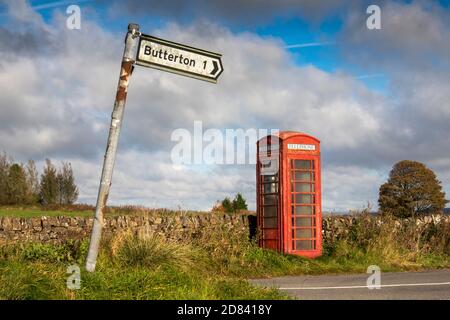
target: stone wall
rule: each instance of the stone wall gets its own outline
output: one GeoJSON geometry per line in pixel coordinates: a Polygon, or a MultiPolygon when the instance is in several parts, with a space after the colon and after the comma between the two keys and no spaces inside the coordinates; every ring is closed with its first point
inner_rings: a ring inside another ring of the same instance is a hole
{"type": "MultiPolygon", "coordinates": [[[[180,239],[193,236],[201,230],[208,227],[226,224],[233,225],[239,228],[246,228],[250,234],[255,234],[256,220],[254,215],[235,215],[212,213],[202,214],[170,214],[160,215],[156,214],[135,216],[131,215],[105,218],[104,234],[120,232],[122,230],[130,230],[134,232],[157,233],[172,239],[180,239]]],[[[1,217],[0,222],[0,241],[14,242],[21,241],[46,242],[56,243],[63,242],[69,239],[82,239],[90,236],[93,218],[69,217],[45,217],[29,218],[1,217]]],[[[358,218],[354,216],[323,217],[323,232],[325,241],[345,235],[358,218]]],[[[417,225],[438,224],[445,221],[450,223],[450,216],[437,215],[416,219],[417,225]]],[[[396,222],[400,226],[409,220],[400,221],[396,222]]],[[[380,217],[367,217],[379,221],[380,217]]]]}
{"type": "MultiPolygon", "coordinates": [[[[187,215],[177,214],[159,216],[155,214],[151,215],[132,215],[111,217],[105,218],[104,234],[115,233],[125,230],[130,230],[133,232],[158,233],[168,238],[175,239],[179,239],[192,236],[197,232],[206,227],[217,225],[230,224],[240,228],[248,228],[254,224],[252,215],[208,214],[187,215]]],[[[66,241],[68,239],[79,239],[88,238],[91,232],[93,218],[71,217],[47,217],[28,218],[6,217],[0,217],[0,241],[15,242],[20,241],[43,242],[58,243],[66,241]]]]}
{"type": "MultiPolygon", "coordinates": [[[[355,224],[363,225],[373,223],[380,225],[384,222],[382,216],[360,215],[348,215],[346,216],[328,216],[323,218],[323,234],[325,241],[333,239],[345,238],[345,237],[355,224]],[[367,220],[371,218],[371,222],[367,220]]],[[[450,215],[437,214],[433,215],[416,218],[396,219],[394,222],[394,232],[406,226],[410,226],[412,222],[415,225],[415,229],[419,231],[427,228],[445,223],[450,224],[450,215]]]]}

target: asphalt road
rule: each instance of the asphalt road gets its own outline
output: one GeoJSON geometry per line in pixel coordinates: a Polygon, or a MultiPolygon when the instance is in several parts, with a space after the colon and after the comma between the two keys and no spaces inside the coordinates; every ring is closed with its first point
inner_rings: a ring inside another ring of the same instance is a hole
{"type": "Polygon", "coordinates": [[[251,283],[267,287],[273,286],[301,300],[335,300],[339,299],[350,300],[394,300],[398,299],[419,300],[450,300],[450,269],[438,270],[418,272],[381,273],[380,282],[380,289],[369,289],[367,286],[367,280],[370,274],[333,275],[309,276],[293,276],[264,279],[256,279],[250,280],[251,283]]]}

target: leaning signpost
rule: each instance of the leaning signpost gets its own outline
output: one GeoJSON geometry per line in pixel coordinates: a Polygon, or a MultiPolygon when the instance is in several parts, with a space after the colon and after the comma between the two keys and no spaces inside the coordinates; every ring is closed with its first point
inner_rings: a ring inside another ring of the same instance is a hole
{"type": "Polygon", "coordinates": [[[125,45],[116,97],[113,110],[106,151],[103,166],[91,236],[86,264],[86,270],[92,273],[95,269],[104,221],[103,217],[110,189],[112,176],[123,117],[129,81],[135,65],[149,67],[215,83],[223,70],[221,59],[221,54],[211,52],[146,35],[140,33],[138,24],[129,24],[125,41],[125,45]]]}

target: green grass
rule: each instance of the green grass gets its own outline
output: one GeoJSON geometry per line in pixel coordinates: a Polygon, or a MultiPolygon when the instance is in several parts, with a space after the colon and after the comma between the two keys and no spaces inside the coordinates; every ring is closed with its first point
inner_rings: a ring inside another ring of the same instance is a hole
{"type": "MultiPolygon", "coordinates": [[[[95,207],[90,205],[79,204],[77,205],[55,205],[43,206],[33,205],[17,206],[19,205],[11,206],[0,206],[0,217],[12,217],[29,218],[47,216],[84,217],[93,217],[95,207]]],[[[173,215],[181,212],[185,215],[195,215],[205,212],[195,211],[186,211],[182,210],[176,211],[165,209],[150,209],[145,207],[128,205],[130,206],[108,206],[105,211],[105,214],[109,216],[129,215],[156,214],[159,216],[173,215]]]]}
{"type": "Polygon", "coordinates": [[[40,207],[27,207],[23,208],[19,207],[0,207],[0,217],[14,217],[27,218],[47,216],[56,216],[79,217],[92,217],[94,212],[93,210],[74,211],[54,210],[45,210],[40,207]]]}
{"type": "Polygon", "coordinates": [[[450,268],[450,234],[448,225],[427,229],[412,223],[393,233],[394,221],[387,218],[382,225],[375,223],[366,216],[360,216],[350,228],[348,234],[325,242],[323,256],[316,259],[308,259],[291,255],[283,255],[273,251],[259,248],[254,241],[249,241],[247,229],[227,224],[205,227],[190,239],[171,241],[154,234],[137,236],[127,231],[103,239],[96,272],[88,273],[83,270],[88,244],[87,240],[73,241],[58,245],[35,243],[0,243],[0,299],[288,299],[286,295],[276,290],[252,286],[245,280],[252,278],[291,275],[343,273],[365,273],[369,265],[378,265],[383,272],[444,268],[450,268]],[[81,267],[81,290],[69,290],[66,286],[66,267],[74,263],[81,267]]]}
{"type": "Polygon", "coordinates": [[[195,248],[185,244],[168,243],[161,238],[139,239],[127,234],[104,241],[95,273],[87,273],[82,269],[81,277],[82,281],[80,290],[70,290],[66,288],[66,269],[68,265],[75,264],[83,266],[87,248],[87,241],[68,243],[64,245],[36,244],[6,245],[0,249],[0,299],[285,299],[289,297],[273,289],[266,289],[252,286],[243,278],[216,273],[212,267],[207,265],[207,256],[200,255],[195,248]]]}
{"type": "MultiPolygon", "coordinates": [[[[180,243],[171,242],[156,236],[147,237],[142,239],[128,233],[123,233],[103,241],[96,271],[92,273],[84,272],[83,267],[88,245],[88,241],[66,243],[62,245],[42,244],[13,244],[3,245],[0,250],[0,299],[289,299],[286,295],[276,290],[256,287],[248,283],[246,279],[251,278],[286,275],[364,272],[370,264],[380,265],[383,272],[413,270],[427,268],[450,267],[450,257],[431,254],[424,254],[412,264],[399,264],[375,253],[369,253],[353,248],[345,243],[340,243],[332,255],[327,255],[313,260],[262,249],[247,241],[239,245],[241,252],[234,246],[238,243],[231,241],[216,250],[212,250],[211,243],[199,243],[195,241],[180,243]],[[72,264],[78,264],[81,268],[81,277],[82,281],[80,290],[69,290],[66,286],[66,267],[72,264]]],[[[216,244],[218,238],[212,237],[211,241],[216,244]]]]}

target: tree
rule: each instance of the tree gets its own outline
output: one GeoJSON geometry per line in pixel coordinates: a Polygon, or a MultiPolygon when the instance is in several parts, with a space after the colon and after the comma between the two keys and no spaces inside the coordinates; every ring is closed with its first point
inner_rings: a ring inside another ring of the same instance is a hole
{"type": "Polygon", "coordinates": [[[14,163],[14,164],[10,166],[9,171],[7,182],[7,204],[25,204],[27,196],[28,193],[26,176],[24,168],[21,164],[14,163]]]}
{"type": "Polygon", "coordinates": [[[232,205],[233,207],[233,211],[236,212],[242,210],[247,210],[248,208],[246,201],[240,193],[238,193],[233,201],[232,205]]]}
{"type": "Polygon", "coordinates": [[[433,171],[420,162],[404,160],[395,164],[390,173],[388,181],[380,187],[379,197],[379,201],[380,210],[384,213],[391,213],[399,217],[409,217],[442,211],[446,205],[445,194],[442,190],[441,182],[437,178],[433,171]]]}
{"type": "Polygon", "coordinates": [[[0,156],[0,205],[3,205],[8,203],[8,179],[10,167],[12,162],[10,158],[3,152],[0,156]]]}
{"type": "Polygon", "coordinates": [[[39,200],[39,177],[38,172],[36,168],[35,162],[33,160],[29,160],[27,164],[25,169],[27,185],[27,192],[26,203],[30,204],[34,204],[38,202],[39,200]]]}
{"type": "Polygon", "coordinates": [[[61,170],[59,172],[57,177],[59,189],[59,204],[73,204],[77,200],[78,196],[78,189],[75,183],[75,181],[72,168],[70,163],[64,163],[63,161],[61,170]]]}
{"type": "Polygon", "coordinates": [[[233,210],[233,206],[232,202],[229,197],[226,197],[222,202],[222,207],[226,213],[231,213],[235,210],[233,210]]]}
{"type": "Polygon", "coordinates": [[[228,197],[221,201],[222,202],[218,201],[217,202],[213,207],[212,211],[221,212],[225,212],[230,213],[237,212],[241,210],[246,210],[248,209],[246,201],[243,197],[242,194],[238,193],[233,200],[233,201],[228,197]]]}
{"type": "Polygon", "coordinates": [[[57,173],[56,169],[49,159],[46,159],[46,165],[43,174],[41,175],[40,188],[40,199],[41,203],[46,205],[49,204],[55,204],[59,202],[59,187],[57,173]]]}

